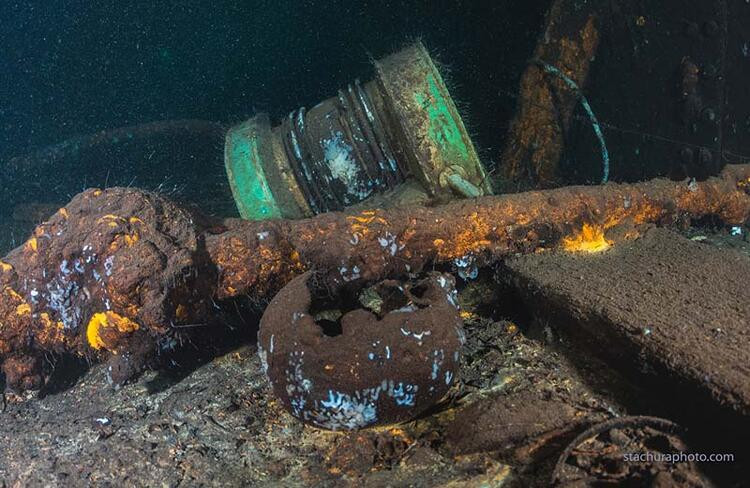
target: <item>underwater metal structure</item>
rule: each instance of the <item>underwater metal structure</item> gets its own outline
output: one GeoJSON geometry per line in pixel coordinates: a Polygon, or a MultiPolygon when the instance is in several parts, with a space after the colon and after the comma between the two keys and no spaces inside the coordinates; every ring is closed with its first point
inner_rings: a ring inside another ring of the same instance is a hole
{"type": "Polygon", "coordinates": [[[465,339],[454,277],[447,273],[429,273],[425,279],[409,281],[386,280],[366,289],[360,297],[361,307],[350,310],[338,310],[341,334],[328,333],[320,324],[320,290],[315,290],[315,273],[308,272],[294,279],[277,294],[268,306],[262,318],[258,335],[258,348],[261,364],[282,404],[295,417],[309,424],[331,430],[351,430],[409,420],[441,400],[455,383],[460,363],[460,351],[465,339]]]}
{"type": "Polygon", "coordinates": [[[302,220],[214,221],[177,205],[161,195],[128,188],[84,191],[39,227],[25,243],[0,260],[0,358],[8,387],[23,390],[43,385],[47,353],[70,354],[107,361],[113,382],[125,381],[193,330],[186,325],[212,323],[215,303],[245,295],[261,302],[270,298],[295,277],[311,269],[324,270],[318,282],[332,294],[387,278],[404,277],[445,263],[471,274],[468,268],[485,265],[508,255],[563,247],[570,250],[587,249],[585,240],[604,239],[608,246],[637,235],[643,224],[677,225],[708,214],[736,226],[750,219],[750,165],[727,165],[720,175],[701,182],[677,182],[659,179],[643,183],[572,187],[456,201],[440,206],[333,212],[302,220]]]}
{"type": "Polygon", "coordinates": [[[387,193],[390,198],[380,199],[383,204],[396,200],[405,203],[423,202],[427,200],[446,201],[458,196],[474,197],[493,193],[475,149],[441,75],[420,41],[375,63],[376,79],[363,84],[358,80],[310,109],[301,108],[293,111],[273,128],[267,115],[260,114],[228,131],[225,146],[225,163],[228,177],[240,215],[245,219],[298,218],[347,208],[379,193],[387,193]]]}

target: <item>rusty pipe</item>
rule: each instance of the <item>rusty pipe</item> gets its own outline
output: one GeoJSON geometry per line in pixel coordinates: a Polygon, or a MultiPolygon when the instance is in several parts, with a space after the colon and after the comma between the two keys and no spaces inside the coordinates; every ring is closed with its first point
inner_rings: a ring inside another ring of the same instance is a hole
{"type": "MultiPolygon", "coordinates": [[[[741,224],[750,218],[750,165],[729,165],[717,176],[702,182],[677,182],[661,179],[635,184],[570,187],[458,201],[441,206],[363,210],[353,213],[330,213],[299,221],[276,220],[253,222],[230,219],[221,222],[209,220],[154,193],[126,188],[84,191],[46,222],[38,226],[30,238],[0,261],[0,358],[8,387],[19,389],[35,388],[44,383],[42,359],[46,352],[81,355],[94,360],[109,360],[114,382],[127,379],[163,349],[173,347],[175,338],[192,330],[187,325],[210,322],[215,315],[214,303],[246,294],[259,301],[269,298],[294,277],[311,268],[320,271],[320,278],[331,290],[419,272],[431,266],[450,263],[461,276],[472,276],[472,269],[516,253],[527,253],[597,239],[608,245],[637,234],[643,224],[674,225],[689,219],[713,214],[729,224],[741,224]]],[[[604,245],[580,247],[602,249],[604,245]]]]}
{"type": "Polygon", "coordinates": [[[454,202],[441,206],[366,210],[356,213],[329,213],[308,220],[253,222],[228,221],[226,232],[207,236],[206,247],[219,272],[217,295],[221,300],[240,294],[265,296],[303,270],[313,268],[326,270],[331,286],[341,286],[354,281],[371,282],[385,277],[415,273],[435,264],[453,263],[456,268],[485,265],[510,254],[531,252],[557,247],[562,241],[578,235],[585,224],[615,238],[636,235],[635,226],[642,224],[671,225],[682,219],[716,215],[728,224],[743,223],[750,215],[750,165],[728,165],[719,176],[703,182],[677,182],[661,179],[635,184],[609,184],[601,186],[573,186],[556,189],[486,197],[454,202]]]}

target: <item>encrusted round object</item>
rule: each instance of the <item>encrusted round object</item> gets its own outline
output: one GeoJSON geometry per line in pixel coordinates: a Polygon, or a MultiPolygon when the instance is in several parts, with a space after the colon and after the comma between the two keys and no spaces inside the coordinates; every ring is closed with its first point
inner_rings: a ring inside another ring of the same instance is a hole
{"type": "Polygon", "coordinates": [[[425,279],[410,283],[388,280],[362,291],[358,296],[342,297],[340,303],[333,303],[314,288],[314,274],[307,273],[291,281],[271,302],[262,318],[258,340],[259,355],[275,392],[292,415],[309,424],[331,430],[350,430],[411,419],[441,399],[452,386],[459,363],[459,351],[464,339],[453,276],[431,272],[425,279]],[[362,306],[352,310],[352,303],[362,306]]]}

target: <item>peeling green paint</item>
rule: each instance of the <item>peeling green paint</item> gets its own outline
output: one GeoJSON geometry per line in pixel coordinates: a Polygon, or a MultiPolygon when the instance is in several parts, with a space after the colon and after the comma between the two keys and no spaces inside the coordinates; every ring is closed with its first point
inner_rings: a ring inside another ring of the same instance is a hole
{"type": "MultiPolygon", "coordinates": [[[[364,170],[362,145],[382,144],[400,148],[401,173],[394,176],[399,185],[405,177],[418,183],[423,194],[445,200],[457,197],[475,197],[492,192],[475,149],[441,75],[423,45],[418,43],[375,63],[377,79],[355,89],[350,84],[347,95],[339,95],[339,101],[354,96],[347,103],[362,104],[360,117],[367,117],[369,132],[354,131],[346,136],[326,118],[332,114],[314,111],[335,98],[322,102],[310,111],[317,113],[311,120],[306,110],[293,111],[281,125],[272,128],[267,115],[258,115],[252,120],[231,129],[226,137],[225,162],[232,190],[241,216],[246,219],[296,218],[339,206],[346,207],[394,185],[370,170],[364,170]],[[297,140],[304,135],[310,147],[302,153],[297,140]],[[330,181],[336,181],[336,188],[328,188],[330,181]],[[374,99],[376,103],[365,102],[365,97],[374,99]],[[314,172],[308,169],[323,164],[314,172]],[[320,204],[319,199],[333,202],[320,204]]],[[[389,164],[397,171],[390,149],[383,149],[381,160],[369,164],[389,164]]],[[[358,117],[353,109],[350,123],[358,117]]]]}
{"type": "Polygon", "coordinates": [[[454,114],[455,110],[449,105],[450,101],[444,97],[440,87],[442,80],[437,81],[434,74],[428,74],[426,79],[429,95],[419,92],[414,93],[416,102],[426,111],[429,123],[428,136],[431,140],[435,144],[446,154],[448,161],[459,164],[470,159],[470,153],[462,135],[462,130],[458,126],[454,114]]]}
{"type": "Polygon", "coordinates": [[[225,150],[225,162],[231,188],[240,214],[242,218],[252,220],[262,220],[282,217],[282,212],[269,186],[261,159],[260,142],[251,121],[230,131],[227,135],[225,150]]]}

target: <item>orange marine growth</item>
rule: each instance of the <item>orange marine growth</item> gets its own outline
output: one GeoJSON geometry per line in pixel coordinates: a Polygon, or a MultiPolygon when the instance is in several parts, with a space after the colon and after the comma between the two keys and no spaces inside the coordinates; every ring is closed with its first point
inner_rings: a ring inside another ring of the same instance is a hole
{"type": "MultiPolygon", "coordinates": [[[[474,279],[479,268],[511,255],[553,248],[590,252],[602,251],[640,231],[640,224],[667,226],[714,214],[726,223],[739,226],[750,218],[750,165],[727,165],[719,176],[689,183],[660,179],[634,184],[583,186],[484,197],[437,206],[396,207],[385,210],[366,210],[353,215],[334,212],[303,220],[251,222],[229,219],[219,221],[182,207],[156,193],[127,188],[84,191],[36,230],[29,240],[0,260],[0,367],[9,389],[20,391],[42,386],[49,370],[48,353],[73,354],[107,362],[112,384],[121,384],[149,366],[157,364],[188,337],[214,333],[208,326],[222,322],[221,309],[235,299],[263,304],[306,268],[315,271],[311,278],[317,289],[330,294],[362,285],[449,264],[463,279],[474,279]]],[[[349,364],[340,364],[330,372],[323,366],[338,364],[332,360],[319,363],[326,374],[348,374],[349,364]]],[[[403,338],[414,329],[406,327],[396,335],[403,338]]],[[[274,352],[281,347],[275,336],[274,352]]]]}
{"type": "Polygon", "coordinates": [[[94,313],[88,324],[86,332],[87,341],[91,347],[97,350],[116,350],[117,336],[124,334],[129,334],[139,329],[139,325],[131,320],[116,313],[111,311],[94,313]]]}
{"type": "Polygon", "coordinates": [[[479,252],[491,244],[487,238],[491,231],[490,225],[475,211],[469,215],[461,229],[455,229],[456,232],[449,241],[449,246],[444,239],[434,239],[433,244],[437,249],[438,257],[442,259],[451,259],[460,257],[475,252],[479,252]]]}
{"type": "Polygon", "coordinates": [[[611,247],[612,241],[606,239],[603,231],[601,227],[596,226],[586,223],[584,223],[581,231],[572,236],[567,237],[563,239],[563,248],[568,251],[573,252],[583,252],[594,253],[604,251],[611,247]]]}
{"type": "Polygon", "coordinates": [[[25,243],[26,249],[36,252],[38,249],[38,243],[36,237],[32,237],[25,243]]]}

